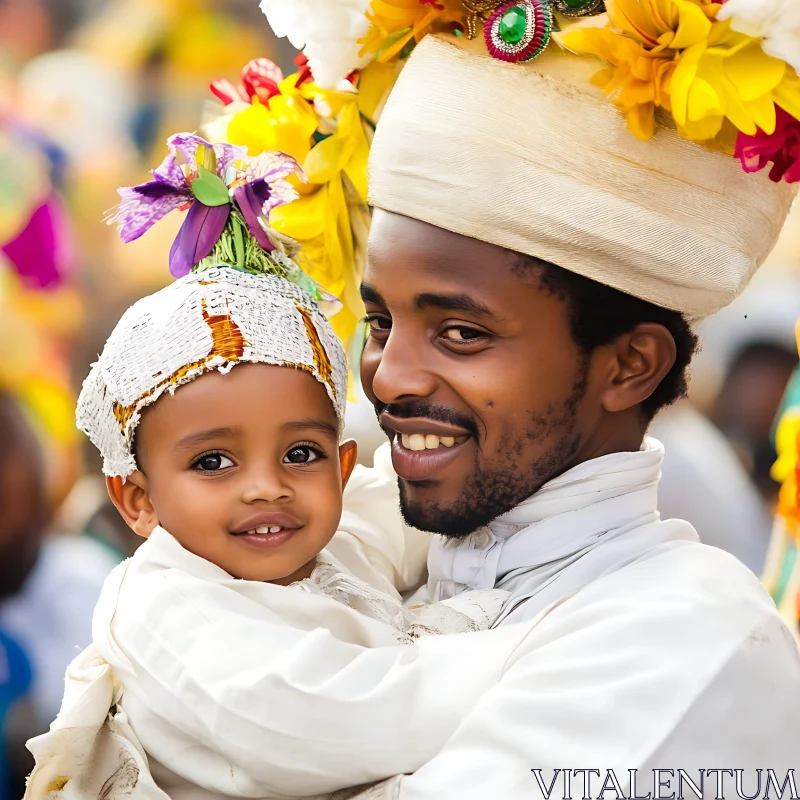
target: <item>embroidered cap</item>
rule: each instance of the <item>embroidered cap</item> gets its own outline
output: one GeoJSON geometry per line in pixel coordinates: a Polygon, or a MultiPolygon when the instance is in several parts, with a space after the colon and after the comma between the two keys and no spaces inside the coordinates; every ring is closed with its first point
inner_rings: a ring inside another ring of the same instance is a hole
{"type": "Polygon", "coordinates": [[[177,388],[212,370],[226,373],[238,363],[262,363],[296,368],[308,372],[324,385],[343,428],[347,389],[347,369],[344,351],[331,326],[310,296],[301,287],[279,276],[241,272],[224,266],[189,274],[161,290],[136,302],[121,318],[84,383],[77,406],[77,424],[103,455],[105,475],[126,477],[137,469],[132,443],[142,410],[166,392],[173,394],[177,388]]]}

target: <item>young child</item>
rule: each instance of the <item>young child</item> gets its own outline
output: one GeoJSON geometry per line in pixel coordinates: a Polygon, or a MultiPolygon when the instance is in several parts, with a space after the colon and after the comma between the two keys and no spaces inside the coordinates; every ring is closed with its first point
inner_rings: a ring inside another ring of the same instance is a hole
{"type": "MultiPolygon", "coordinates": [[[[385,521],[396,518],[396,482],[385,462],[374,471],[355,468],[356,444],[341,441],[347,386],[346,357],[332,329],[281,250],[246,250],[250,255],[226,266],[223,257],[249,236],[241,206],[233,202],[220,239],[233,226],[234,247],[211,245],[216,267],[201,258],[198,269],[132,306],[120,320],[84,385],[78,404],[78,423],[102,453],[110,498],[133,530],[148,541],[109,577],[94,615],[93,645],[77,657],[68,671],[62,709],[49,733],[28,743],[37,760],[26,798],[111,798],[309,797],[415,770],[438,751],[480,694],[498,678],[522,634],[513,627],[484,632],[499,611],[505,592],[475,592],[412,614],[402,607],[397,588],[412,588],[422,547],[408,545],[421,535],[385,521]],[[437,637],[426,634],[472,632],[472,636],[437,637]]],[[[274,175],[267,195],[286,189],[274,175]]]]}

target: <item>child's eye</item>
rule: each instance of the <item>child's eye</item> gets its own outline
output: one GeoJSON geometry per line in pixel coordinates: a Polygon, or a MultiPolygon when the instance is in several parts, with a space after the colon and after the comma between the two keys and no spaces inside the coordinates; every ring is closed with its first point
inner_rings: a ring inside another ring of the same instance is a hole
{"type": "Polygon", "coordinates": [[[202,456],[193,463],[192,468],[198,471],[205,472],[214,472],[235,466],[231,459],[219,453],[210,453],[202,456]]]}
{"type": "Polygon", "coordinates": [[[300,445],[294,447],[288,451],[284,458],[284,463],[295,464],[308,464],[317,460],[322,456],[319,452],[310,446],[304,445],[300,445]]]}

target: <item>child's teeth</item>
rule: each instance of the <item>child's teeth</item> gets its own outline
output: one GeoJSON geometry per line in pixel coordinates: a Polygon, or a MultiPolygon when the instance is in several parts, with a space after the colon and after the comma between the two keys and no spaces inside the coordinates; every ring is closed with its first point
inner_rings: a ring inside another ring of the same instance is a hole
{"type": "Polygon", "coordinates": [[[440,437],[439,441],[440,441],[441,445],[448,448],[454,446],[455,442],[455,437],[440,437]]]}
{"type": "Polygon", "coordinates": [[[421,434],[412,434],[409,438],[409,449],[413,451],[422,451],[426,449],[426,437],[421,434]]]}
{"type": "Polygon", "coordinates": [[[437,435],[425,435],[425,449],[437,449],[439,445],[440,439],[437,435]]]}

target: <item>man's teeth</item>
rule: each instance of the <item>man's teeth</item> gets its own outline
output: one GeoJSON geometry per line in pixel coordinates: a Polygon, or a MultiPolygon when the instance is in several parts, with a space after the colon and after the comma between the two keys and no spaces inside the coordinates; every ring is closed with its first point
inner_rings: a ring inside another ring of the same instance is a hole
{"type": "Polygon", "coordinates": [[[277,533],[284,529],[278,526],[261,526],[248,533],[258,534],[277,533]]]}
{"type": "Polygon", "coordinates": [[[456,444],[460,444],[466,441],[468,437],[440,437],[435,435],[411,434],[402,434],[401,437],[402,446],[407,449],[413,451],[433,450],[439,448],[440,446],[448,448],[452,447],[456,444]]]}

